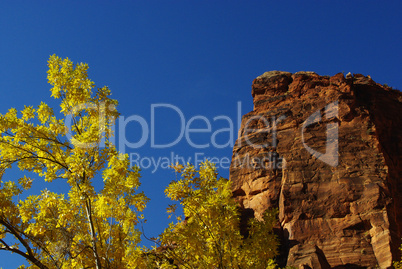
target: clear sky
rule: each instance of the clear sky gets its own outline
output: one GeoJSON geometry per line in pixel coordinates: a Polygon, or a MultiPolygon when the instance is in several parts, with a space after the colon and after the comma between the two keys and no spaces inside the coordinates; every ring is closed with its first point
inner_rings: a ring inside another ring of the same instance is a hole
{"type": "MultiPolygon", "coordinates": [[[[205,157],[215,157],[215,161],[221,161],[220,173],[224,178],[229,176],[228,162],[232,154],[232,147],[238,131],[238,114],[244,114],[252,110],[251,84],[253,79],[266,71],[279,70],[292,72],[313,71],[321,75],[333,75],[340,72],[368,74],[377,82],[402,89],[401,49],[402,39],[402,1],[250,1],[169,1],[56,1],[0,1],[0,114],[12,107],[20,109],[25,105],[37,106],[44,101],[56,107],[59,103],[51,98],[46,78],[47,60],[52,53],[75,62],[87,62],[90,67],[89,76],[99,86],[108,85],[119,102],[118,109],[126,119],[131,116],[138,121],[126,122],[124,135],[129,143],[137,143],[137,148],[127,147],[123,150],[143,165],[142,188],[151,200],[144,215],[148,221],[144,228],[148,237],[157,236],[168,223],[165,211],[168,202],[162,191],[175,176],[173,172],[160,166],[162,162],[178,156],[194,162],[205,157]],[[205,129],[204,133],[185,132],[192,128],[205,129]]],[[[0,268],[15,268],[18,260],[17,256],[0,252],[0,268]]],[[[63,191],[62,187],[56,185],[54,191],[63,191]]],[[[123,129],[117,139],[123,139],[123,129]]]]}

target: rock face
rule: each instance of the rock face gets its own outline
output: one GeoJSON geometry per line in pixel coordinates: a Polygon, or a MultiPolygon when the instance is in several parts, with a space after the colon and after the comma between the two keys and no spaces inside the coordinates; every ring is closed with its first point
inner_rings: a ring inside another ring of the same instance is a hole
{"type": "Polygon", "coordinates": [[[359,74],[345,76],[341,73],[332,77],[320,76],[313,72],[299,72],[294,74],[271,70],[253,80],[252,93],[255,110],[243,116],[238,139],[234,147],[230,175],[233,185],[233,193],[246,213],[251,211],[258,219],[267,208],[279,208],[279,228],[281,240],[281,261],[286,265],[302,268],[390,268],[393,260],[399,259],[402,231],[402,93],[376,83],[370,78],[359,74]]]}

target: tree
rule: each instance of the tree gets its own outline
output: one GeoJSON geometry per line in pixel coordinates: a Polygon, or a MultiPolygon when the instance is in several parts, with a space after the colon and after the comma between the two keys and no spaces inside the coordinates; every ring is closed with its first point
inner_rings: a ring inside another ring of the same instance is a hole
{"type": "Polygon", "coordinates": [[[17,110],[12,108],[4,115],[0,115],[0,170],[2,178],[0,189],[0,250],[16,253],[27,259],[34,268],[134,268],[141,256],[141,249],[137,246],[140,241],[140,232],[134,227],[143,216],[139,214],[145,207],[147,200],[145,194],[135,192],[139,185],[139,167],[130,168],[128,156],[119,154],[111,141],[113,120],[118,116],[116,109],[117,101],[110,98],[110,91],[107,87],[99,88],[93,93],[94,84],[87,76],[88,65],[82,63],[74,65],[68,58],[62,59],[54,55],[49,58],[48,82],[52,85],[51,96],[60,100],[61,111],[66,119],[57,119],[53,111],[47,104],[42,102],[37,109],[26,105],[19,116],[17,110]],[[61,180],[68,184],[69,190],[64,194],[58,194],[45,189],[39,195],[30,195],[26,199],[18,201],[17,197],[30,188],[34,179],[26,176],[17,180],[4,181],[5,171],[14,164],[29,174],[44,178],[46,182],[61,180]],[[103,177],[103,186],[98,192],[94,187],[94,180],[103,177]]]}
{"type": "MultiPolygon", "coordinates": [[[[0,251],[9,251],[22,256],[30,263],[29,268],[54,269],[79,268],[201,268],[266,268],[275,267],[272,259],[276,254],[276,239],[271,230],[276,220],[274,212],[269,210],[262,221],[252,220],[249,227],[249,236],[245,239],[240,233],[240,221],[238,207],[231,193],[231,182],[222,178],[218,179],[214,165],[208,162],[204,163],[198,171],[192,166],[175,165],[176,172],[182,174],[182,178],[171,183],[166,190],[166,195],[183,206],[184,219],[179,216],[176,223],[172,223],[158,239],[163,251],[151,251],[139,246],[141,232],[135,227],[143,218],[142,214],[148,199],[142,192],[138,192],[140,173],[139,167],[130,167],[128,156],[119,153],[112,142],[114,120],[119,115],[116,109],[117,101],[110,98],[111,92],[107,87],[95,89],[94,83],[87,77],[87,64],[73,64],[68,58],[63,59],[54,55],[49,58],[48,82],[52,85],[51,96],[59,100],[64,119],[59,119],[50,106],[43,102],[36,108],[27,105],[20,113],[13,108],[0,118],[0,251]],[[44,188],[39,195],[30,190],[33,182],[43,178],[46,187],[54,181],[62,181],[67,187],[65,192],[57,193],[44,188]],[[7,171],[16,166],[25,173],[22,178],[7,180],[7,171]]],[[[174,213],[176,207],[171,205],[169,212],[174,213]]]]}
{"type": "MultiPolygon", "coordinates": [[[[276,211],[266,211],[263,220],[252,219],[249,224],[249,235],[244,239],[240,232],[240,224],[239,207],[232,195],[230,181],[222,178],[218,179],[214,164],[208,162],[202,163],[198,172],[192,165],[183,166],[179,164],[173,167],[177,173],[181,173],[181,178],[171,183],[165,190],[166,195],[174,201],[179,201],[183,209],[184,217],[177,216],[176,223],[172,223],[163,233],[160,238],[160,244],[164,247],[165,263],[163,268],[268,268],[276,268],[273,259],[277,254],[277,240],[273,232],[273,227],[276,222],[276,211]]],[[[176,206],[172,205],[168,209],[168,213],[175,213],[176,206]]]]}

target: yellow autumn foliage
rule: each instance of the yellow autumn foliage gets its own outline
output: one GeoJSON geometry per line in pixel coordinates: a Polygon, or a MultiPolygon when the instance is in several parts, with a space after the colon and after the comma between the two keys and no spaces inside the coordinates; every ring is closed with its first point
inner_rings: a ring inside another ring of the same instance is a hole
{"type": "Polygon", "coordinates": [[[135,226],[142,217],[140,213],[148,200],[144,194],[136,192],[139,185],[139,169],[129,167],[128,156],[119,154],[111,141],[113,120],[118,116],[116,109],[117,101],[110,98],[110,91],[107,87],[94,89],[94,84],[87,76],[88,65],[84,64],[74,64],[68,59],[62,59],[54,55],[49,58],[48,82],[52,85],[51,96],[60,100],[60,108],[66,119],[57,119],[52,109],[44,101],[36,108],[27,105],[20,113],[12,107],[5,115],[0,115],[0,169],[1,175],[15,163],[21,170],[36,174],[33,178],[25,176],[16,181],[7,181],[2,178],[0,189],[0,249],[17,253],[28,260],[33,268],[132,268],[129,260],[139,259],[142,254],[138,244],[140,240],[140,233],[135,226]],[[26,199],[15,202],[18,195],[29,189],[37,177],[41,177],[48,182],[59,180],[67,183],[69,187],[65,194],[58,194],[45,189],[38,195],[30,195],[26,199]],[[103,189],[96,191],[93,184],[94,179],[104,177],[103,189]],[[13,236],[17,245],[6,242],[6,235],[13,236]]]}
{"type": "MultiPolygon", "coordinates": [[[[174,201],[178,201],[182,205],[184,218],[179,214],[175,222],[171,223],[160,237],[160,245],[167,246],[161,268],[202,268],[239,268],[263,268],[276,268],[274,258],[277,253],[277,240],[273,232],[273,226],[276,221],[276,211],[267,211],[262,222],[254,219],[249,222],[249,235],[245,238],[240,232],[240,218],[238,205],[232,196],[231,181],[218,177],[214,164],[207,161],[202,163],[200,169],[196,170],[194,166],[189,164],[185,167],[179,164],[173,167],[176,172],[181,174],[180,178],[172,182],[165,190],[166,195],[174,201]]],[[[169,206],[168,213],[175,214],[175,206],[169,206]]]]}
{"type": "MultiPolygon", "coordinates": [[[[175,165],[174,170],[182,176],[168,186],[165,193],[171,200],[181,203],[184,215],[178,214],[175,221],[160,235],[158,242],[166,251],[149,250],[140,246],[141,232],[135,227],[143,218],[142,213],[149,198],[137,190],[140,185],[140,167],[130,167],[128,156],[119,153],[112,142],[114,121],[119,115],[116,109],[117,101],[110,98],[111,92],[107,87],[95,89],[94,83],[87,76],[88,64],[74,64],[53,54],[48,61],[48,81],[52,87],[50,95],[60,101],[60,111],[65,118],[59,119],[50,106],[43,102],[36,107],[26,106],[21,112],[12,107],[5,115],[0,114],[0,251],[8,251],[22,256],[29,262],[29,266],[22,265],[18,268],[62,269],[79,268],[246,268],[276,268],[273,259],[277,252],[276,247],[277,243],[272,231],[275,220],[275,212],[267,212],[263,221],[252,220],[249,225],[249,236],[244,238],[239,229],[240,219],[238,206],[231,193],[231,182],[218,177],[214,164],[207,162],[202,164],[198,171],[193,165],[175,165]],[[57,193],[45,188],[37,195],[30,189],[40,177],[46,185],[58,180],[67,186],[64,193],[57,193]],[[5,172],[13,167],[27,173],[21,178],[7,180],[5,172]],[[98,183],[95,189],[94,182],[98,183]]],[[[168,208],[168,213],[176,214],[177,204],[168,208]]]]}

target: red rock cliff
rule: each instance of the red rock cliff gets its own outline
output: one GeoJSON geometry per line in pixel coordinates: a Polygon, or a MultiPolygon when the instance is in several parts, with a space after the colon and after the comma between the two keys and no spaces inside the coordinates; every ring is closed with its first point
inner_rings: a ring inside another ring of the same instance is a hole
{"type": "Polygon", "coordinates": [[[402,118],[402,93],[376,83],[369,77],[357,74],[344,76],[340,73],[332,77],[318,75],[312,72],[300,72],[293,74],[286,72],[273,71],[262,74],[253,81],[252,94],[254,101],[254,110],[243,117],[238,139],[234,147],[230,175],[233,185],[233,192],[245,212],[253,213],[257,219],[268,208],[279,208],[279,220],[282,233],[281,259],[288,265],[303,268],[368,268],[373,267],[390,268],[393,260],[399,259],[402,233],[402,118]]]}

